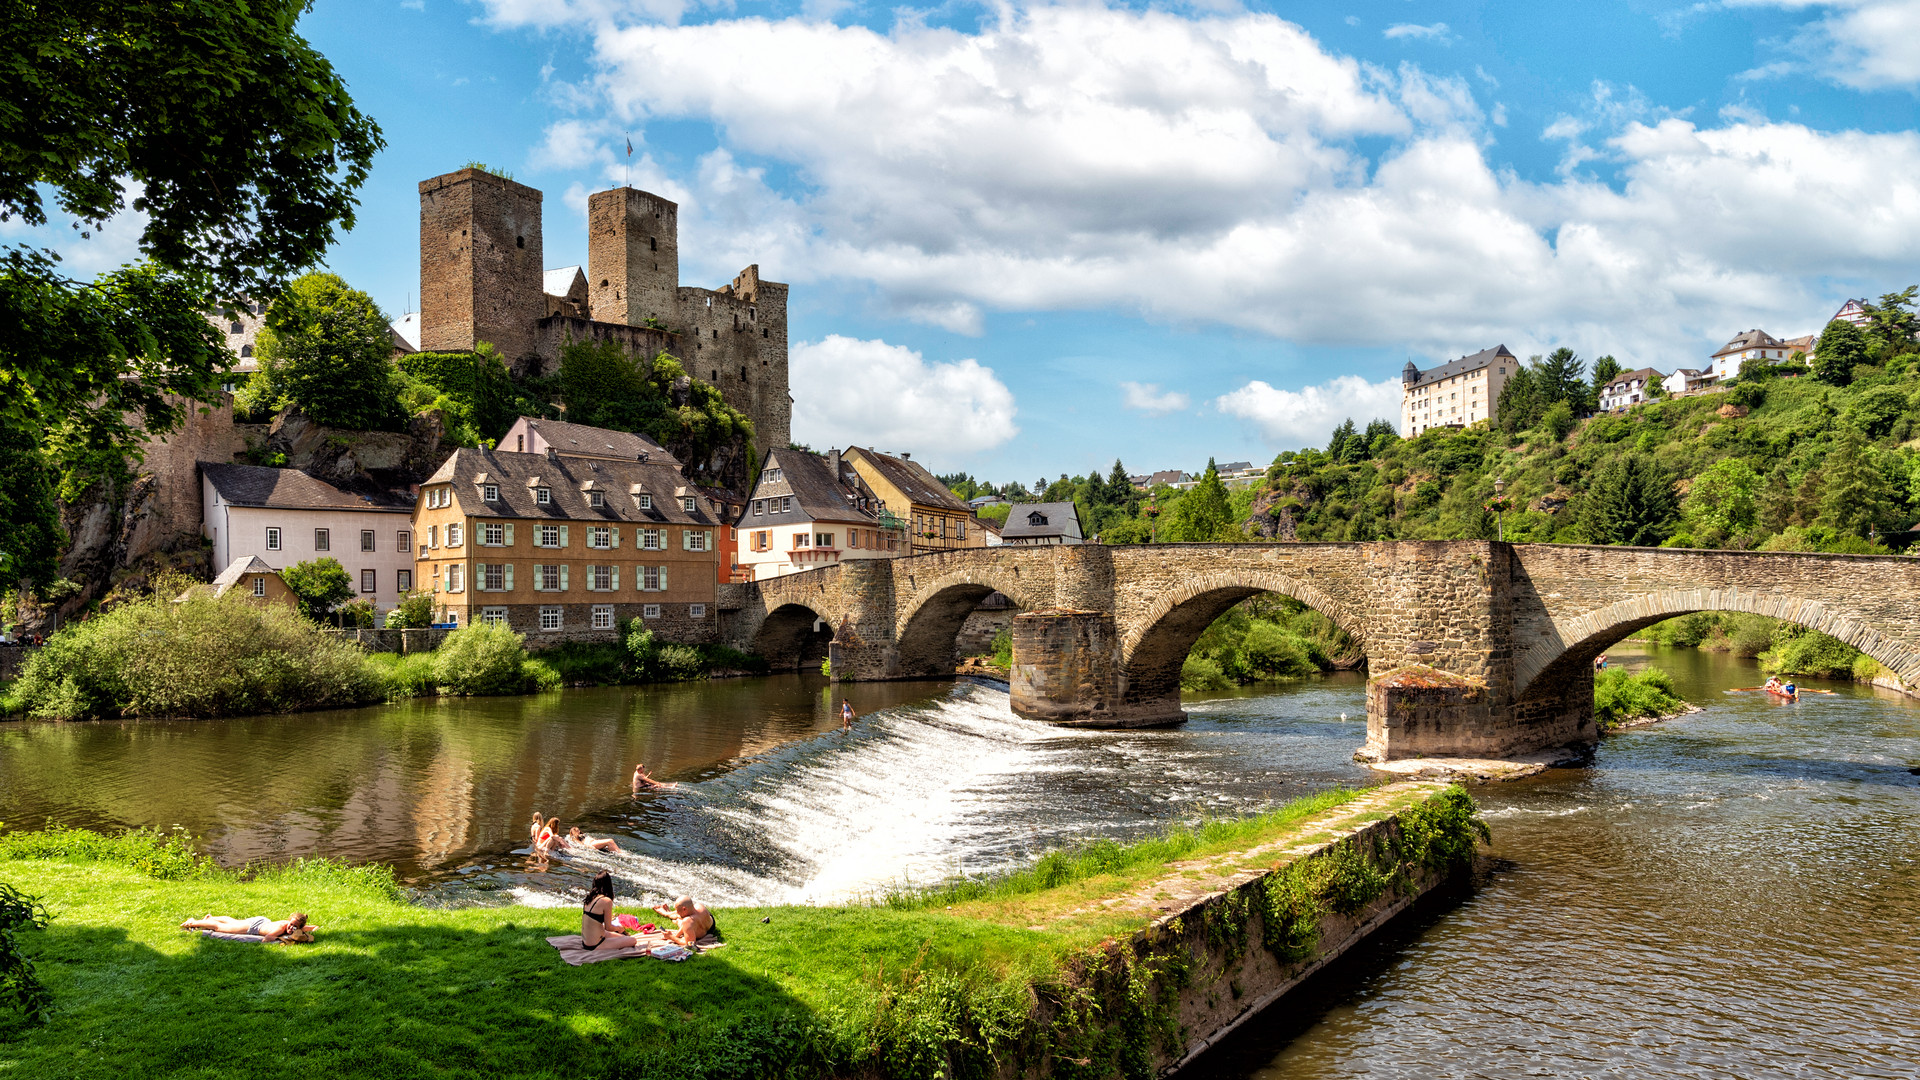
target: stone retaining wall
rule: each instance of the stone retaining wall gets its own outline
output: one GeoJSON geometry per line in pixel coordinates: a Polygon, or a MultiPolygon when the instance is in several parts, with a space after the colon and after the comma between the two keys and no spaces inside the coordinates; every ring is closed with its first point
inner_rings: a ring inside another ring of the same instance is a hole
{"type": "Polygon", "coordinates": [[[0,647],[0,682],[15,679],[31,657],[40,651],[40,646],[10,647],[0,647]]]}

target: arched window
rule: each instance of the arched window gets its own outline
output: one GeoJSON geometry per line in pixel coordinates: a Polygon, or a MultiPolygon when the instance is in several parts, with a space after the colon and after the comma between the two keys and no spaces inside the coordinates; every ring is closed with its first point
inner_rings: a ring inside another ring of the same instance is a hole
{"type": "Polygon", "coordinates": [[[253,348],[251,344],[242,346],[239,355],[243,358],[249,358],[253,356],[253,348]]]}

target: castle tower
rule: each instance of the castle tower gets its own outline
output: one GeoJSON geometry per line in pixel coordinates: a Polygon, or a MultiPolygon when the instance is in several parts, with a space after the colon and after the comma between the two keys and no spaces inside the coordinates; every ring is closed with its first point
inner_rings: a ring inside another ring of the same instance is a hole
{"type": "Polygon", "coordinates": [[[420,348],[425,351],[470,351],[480,340],[492,343],[509,363],[536,354],[536,322],[545,315],[542,284],[543,252],[540,191],[479,169],[466,168],[420,182],[421,313],[420,348]]]}
{"type": "Polygon", "coordinates": [[[675,330],[681,330],[678,305],[677,204],[660,196],[628,187],[593,193],[588,199],[588,276],[591,316],[595,321],[639,326],[652,316],[675,330]]]}

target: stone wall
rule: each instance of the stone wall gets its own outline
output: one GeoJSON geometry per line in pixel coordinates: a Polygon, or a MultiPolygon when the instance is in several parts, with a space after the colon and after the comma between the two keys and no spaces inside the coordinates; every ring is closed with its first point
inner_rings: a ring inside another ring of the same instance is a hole
{"type": "Polygon", "coordinates": [[[29,660],[40,651],[40,646],[0,646],[0,682],[8,681],[16,678],[29,660]]]}
{"type": "Polygon", "coordinates": [[[466,168],[420,182],[421,317],[419,342],[423,351],[468,351],[480,341],[491,342],[510,364],[538,354],[534,326],[546,315],[543,284],[542,192],[478,169],[466,168]]]}

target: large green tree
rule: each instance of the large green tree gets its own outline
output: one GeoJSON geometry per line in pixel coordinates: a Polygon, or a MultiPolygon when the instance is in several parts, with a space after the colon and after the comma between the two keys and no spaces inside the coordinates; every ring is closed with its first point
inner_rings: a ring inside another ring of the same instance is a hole
{"type": "Polygon", "coordinates": [[[1543,409],[1564,400],[1577,415],[1592,412],[1592,407],[1586,401],[1590,389],[1586,377],[1585,365],[1571,348],[1560,347],[1536,362],[1536,380],[1542,400],[1543,409]]]}
{"type": "Polygon", "coordinates": [[[1846,386],[1851,382],[1854,366],[1868,362],[1869,341],[1866,334],[1852,322],[1844,320],[1833,320],[1828,324],[1819,337],[1811,364],[1814,377],[1833,386],[1846,386]]]}
{"type": "Polygon", "coordinates": [[[1872,459],[1872,452],[1862,432],[1849,425],[1841,425],[1837,440],[1822,466],[1821,515],[1819,521],[1840,531],[1863,537],[1888,520],[1891,509],[1890,493],[1883,475],[1872,459]]]}
{"type": "Polygon", "coordinates": [[[1636,546],[1656,546],[1669,535],[1676,512],[1671,482],[1649,455],[1629,452],[1613,458],[1596,476],[1587,494],[1582,521],[1590,538],[1597,543],[1636,546]]]}
{"type": "Polygon", "coordinates": [[[1215,461],[1210,458],[1205,472],[1194,488],[1187,491],[1174,506],[1160,538],[1167,541],[1211,541],[1223,538],[1232,524],[1232,510],[1229,495],[1219,476],[1215,461]]]}
{"type": "Polygon", "coordinates": [[[368,294],[350,287],[333,273],[312,273],[296,279],[272,304],[258,339],[261,370],[249,383],[248,397],[260,393],[253,384],[264,383],[272,405],[291,404],[318,423],[334,427],[364,430],[397,430],[406,420],[399,404],[388,319],[368,294]]]}
{"type": "Polygon", "coordinates": [[[64,538],[53,497],[53,470],[42,453],[33,432],[24,427],[0,426],[0,581],[44,583],[53,579],[64,538]]]}
{"type": "Polygon", "coordinates": [[[1759,520],[1759,495],[1763,480],[1746,461],[1738,458],[1727,458],[1715,463],[1693,479],[1684,503],[1685,522],[1690,533],[1699,544],[1718,546],[1730,537],[1754,529],[1759,520]]]}
{"type": "Polygon", "coordinates": [[[317,621],[325,619],[336,607],[355,596],[352,578],[338,560],[330,556],[298,563],[281,571],[281,578],[296,598],[303,614],[317,621]]]}
{"type": "Polygon", "coordinates": [[[1867,321],[1866,332],[1872,347],[1883,359],[1908,350],[1920,336],[1920,316],[1913,311],[1916,293],[1920,293],[1920,286],[1911,286],[1899,292],[1883,294],[1877,303],[1866,302],[1863,306],[1867,321]]]}
{"type": "Polygon", "coordinates": [[[46,226],[49,200],[88,232],[129,208],[144,216],[139,247],[151,264],[83,283],[58,272],[58,257],[27,245],[0,250],[0,426],[78,427],[65,446],[130,448],[143,433],[171,431],[184,414],[179,397],[212,399],[230,355],[199,313],[237,296],[269,297],[290,274],[318,260],[340,227],[353,224],[354,195],[382,144],[377,126],[356,109],[341,78],[294,29],[309,0],[100,3],[96,0],[14,0],[0,27],[0,219],[46,226]]]}

